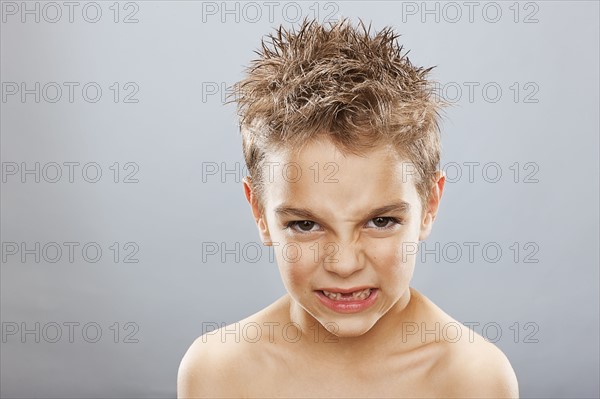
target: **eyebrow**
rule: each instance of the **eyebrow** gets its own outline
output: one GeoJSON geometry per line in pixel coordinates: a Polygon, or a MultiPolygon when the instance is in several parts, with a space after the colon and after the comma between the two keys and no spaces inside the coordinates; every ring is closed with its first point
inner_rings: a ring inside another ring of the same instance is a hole
{"type": "MultiPolygon", "coordinates": [[[[399,201],[372,210],[366,215],[365,219],[369,219],[389,213],[395,212],[404,213],[408,212],[410,208],[410,204],[404,201],[399,201]]],[[[287,215],[296,216],[308,220],[319,219],[316,215],[306,208],[295,208],[282,204],[274,209],[276,215],[287,215]]]]}

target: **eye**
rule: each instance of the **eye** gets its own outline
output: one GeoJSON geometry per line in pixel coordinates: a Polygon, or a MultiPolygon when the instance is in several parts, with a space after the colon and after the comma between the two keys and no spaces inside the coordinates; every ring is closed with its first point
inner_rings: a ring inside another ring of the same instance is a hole
{"type": "Polygon", "coordinates": [[[318,224],[312,221],[306,220],[302,221],[292,221],[288,223],[287,222],[286,228],[291,229],[302,234],[307,233],[313,232],[312,228],[315,226],[319,226],[318,224]]]}
{"type": "Polygon", "coordinates": [[[399,220],[393,217],[377,217],[370,220],[369,223],[373,222],[374,225],[376,229],[381,230],[388,230],[393,228],[397,225],[402,224],[399,220]]]}

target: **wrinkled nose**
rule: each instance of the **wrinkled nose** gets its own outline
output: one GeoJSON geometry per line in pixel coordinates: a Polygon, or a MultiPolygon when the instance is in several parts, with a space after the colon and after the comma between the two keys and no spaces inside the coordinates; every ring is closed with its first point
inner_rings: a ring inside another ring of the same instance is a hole
{"type": "Polygon", "coordinates": [[[364,257],[359,243],[347,241],[338,241],[336,242],[332,242],[324,243],[319,246],[319,249],[322,253],[320,257],[320,261],[324,268],[328,271],[336,274],[343,278],[347,278],[358,271],[364,268],[365,257],[364,257]]]}

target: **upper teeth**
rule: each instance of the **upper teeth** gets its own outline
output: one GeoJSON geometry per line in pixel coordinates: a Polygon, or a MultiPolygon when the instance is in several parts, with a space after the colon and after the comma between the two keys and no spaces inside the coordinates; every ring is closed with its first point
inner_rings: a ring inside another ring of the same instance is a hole
{"type": "Polygon", "coordinates": [[[352,292],[351,295],[346,294],[345,296],[338,292],[331,292],[323,290],[324,295],[333,300],[364,300],[369,296],[371,292],[371,288],[367,288],[359,291],[352,292]]]}

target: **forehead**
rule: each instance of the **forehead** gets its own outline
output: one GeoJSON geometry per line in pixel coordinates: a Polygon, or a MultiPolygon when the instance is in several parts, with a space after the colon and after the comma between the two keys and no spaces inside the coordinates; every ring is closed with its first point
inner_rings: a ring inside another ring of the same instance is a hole
{"type": "Polygon", "coordinates": [[[277,151],[269,153],[265,169],[265,191],[267,203],[276,207],[281,204],[291,204],[334,211],[338,214],[346,212],[350,215],[370,208],[386,205],[396,200],[402,200],[410,203],[416,200],[416,190],[414,184],[415,170],[414,165],[405,158],[401,157],[391,145],[381,145],[370,150],[361,155],[345,154],[326,137],[311,142],[299,151],[277,151]]]}

